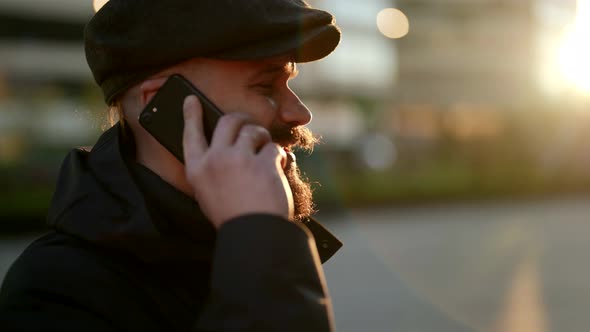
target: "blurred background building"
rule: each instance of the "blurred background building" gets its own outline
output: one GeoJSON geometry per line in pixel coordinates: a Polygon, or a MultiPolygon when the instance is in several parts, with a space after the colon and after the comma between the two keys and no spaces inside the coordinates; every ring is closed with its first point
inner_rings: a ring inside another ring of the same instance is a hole
{"type": "Polygon", "coordinates": [[[0,55],[2,59],[0,66],[3,75],[3,79],[17,85],[21,82],[79,85],[84,84],[90,79],[90,73],[84,60],[82,44],[83,28],[86,21],[92,16],[92,4],[88,1],[65,1],[1,0],[0,5],[1,28],[0,33],[0,55]]]}
{"type": "Polygon", "coordinates": [[[444,1],[409,0],[397,2],[399,6],[411,19],[412,27],[411,34],[399,40],[399,49],[400,85],[396,92],[398,102],[411,104],[428,103],[443,106],[452,106],[457,103],[507,105],[521,105],[538,98],[535,79],[535,37],[537,28],[536,19],[533,14],[534,0],[505,1],[499,0],[450,0],[444,1]]]}

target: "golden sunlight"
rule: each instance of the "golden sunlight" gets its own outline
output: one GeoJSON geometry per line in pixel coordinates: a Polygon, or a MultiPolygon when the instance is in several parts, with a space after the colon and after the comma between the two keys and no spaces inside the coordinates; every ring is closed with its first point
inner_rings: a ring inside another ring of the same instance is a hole
{"type": "Polygon", "coordinates": [[[590,0],[577,0],[577,9],[576,18],[574,24],[566,30],[564,38],[560,49],[559,58],[561,71],[567,80],[582,92],[590,94],[590,43],[587,42],[590,37],[590,0]]]}
{"type": "Polygon", "coordinates": [[[543,332],[547,331],[548,324],[546,312],[546,308],[542,292],[542,288],[538,257],[531,253],[523,258],[516,271],[511,285],[508,289],[506,301],[500,316],[499,325],[495,331],[504,332],[543,332]]]}
{"type": "Polygon", "coordinates": [[[95,12],[97,12],[110,0],[93,0],[93,7],[95,12]]]}

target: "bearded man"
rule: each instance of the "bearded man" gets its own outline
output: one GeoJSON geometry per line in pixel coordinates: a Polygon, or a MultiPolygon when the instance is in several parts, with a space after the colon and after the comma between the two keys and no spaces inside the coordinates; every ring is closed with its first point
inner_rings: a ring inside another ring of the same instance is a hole
{"type": "Polygon", "coordinates": [[[0,296],[0,325],[3,331],[257,331],[333,331],[332,311],[320,263],[330,257],[340,244],[311,217],[313,206],[309,185],[301,177],[291,151],[295,148],[311,149],[316,139],[304,126],[311,121],[311,113],[287,84],[297,75],[297,63],[317,60],[331,53],[340,41],[340,31],[329,13],[312,8],[301,0],[225,0],[207,1],[185,0],[111,0],[90,20],[85,31],[85,47],[88,64],[112,111],[119,115],[119,121],[101,136],[91,151],[74,150],[65,158],[47,219],[54,231],[34,242],[17,260],[7,275],[0,296]],[[209,145],[204,135],[202,105],[194,95],[184,99],[184,165],[137,122],[140,113],[173,73],[183,75],[223,111],[209,145]]]}

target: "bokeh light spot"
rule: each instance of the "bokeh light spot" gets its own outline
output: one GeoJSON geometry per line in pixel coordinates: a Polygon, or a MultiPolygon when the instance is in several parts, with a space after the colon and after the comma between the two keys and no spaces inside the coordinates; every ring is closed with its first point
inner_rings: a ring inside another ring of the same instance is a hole
{"type": "Polygon", "coordinates": [[[401,38],[408,34],[409,30],[409,21],[406,15],[401,11],[397,9],[393,8],[387,8],[380,11],[377,16],[377,26],[380,32],[385,36],[389,38],[396,39],[401,38]]]}
{"type": "Polygon", "coordinates": [[[391,167],[395,162],[397,158],[397,152],[396,147],[390,138],[382,134],[375,133],[366,137],[361,141],[360,150],[361,157],[365,165],[374,170],[382,170],[391,167]]]}

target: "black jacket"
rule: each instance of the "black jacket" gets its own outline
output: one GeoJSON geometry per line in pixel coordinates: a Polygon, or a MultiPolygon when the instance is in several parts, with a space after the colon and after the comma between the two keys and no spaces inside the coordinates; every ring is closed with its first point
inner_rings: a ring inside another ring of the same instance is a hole
{"type": "Polygon", "coordinates": [[[55,230],[31,244],[14,263],[5,278],[0,294],[0,330],[5,331],[313,331],[332,331],[333,327],[331,307],[320,265],[320,255],[325,261],[341,244],[312,220],[308,221],[313,233],[307,227],[270,215],[246,215],[227,222],[217,233],[202,214],[195,202],[134,161],[132,157],[134,147],[125,130],[117,125],[102,135],[92,151],[73,150],[64,161],[47,220],[55,230]],[[314,235],[321,245],[319,257],[314,235]]]}

